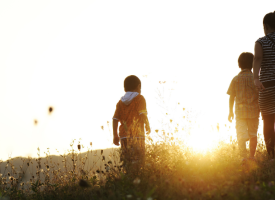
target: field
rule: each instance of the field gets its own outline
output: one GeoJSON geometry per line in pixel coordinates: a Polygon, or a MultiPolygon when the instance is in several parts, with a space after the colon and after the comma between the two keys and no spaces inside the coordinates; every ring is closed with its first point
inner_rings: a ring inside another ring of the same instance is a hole
{"type": "Polygon", "coordinates": [[[65,155],[53,156],[46,152],[46,157],[41,158],[38,148],[38,158],[13,158],[0,164],[0,185],[1,199],[123,199],[143,199],[147,200],[160,199],[275,199],[275,163],[269,161],[262,140],[258,144],[256,156],[257,163],[251,162],[242,165],[235,139],[229,143],[221,143],[210,151],[198,152],[193,150],[174,138],[171,133],[161,132],[164,139],[154,143],[151,138],[147,136],[145,163],[140,165],[130,162],[123,165],[119,161],[119,149],[110,149],[93,151],[89,150],[83,151],[82,146],[72,141],[71,150],[65,155]],[[78,147],[82,151],[74,150],[74,146],[78,147]]]}

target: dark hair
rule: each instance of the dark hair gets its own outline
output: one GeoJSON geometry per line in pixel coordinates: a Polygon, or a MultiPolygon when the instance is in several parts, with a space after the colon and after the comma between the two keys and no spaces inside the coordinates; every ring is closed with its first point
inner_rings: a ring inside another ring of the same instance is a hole
{"type": "Polygon", "coordinates": [[[124,81],[124,88],[126,92],[128,91],[132,91],[136,89],[141,82],[139,78],[138,77],[134,75],[129,75],[131,76],[126,77],[124,81]]]}
{"type": "Polygon", "coordinates": [[[275,10],[273,13],[269,13],[264,16],[263,20],[263,24],[268,25],[271,29],[275,29],[275,10]]]}
{"type": "Polygon", "coordinates": [[[253,61],[254,55],[252,53],[246,52],[244,52],[239,56],[238,60],[239,66],[242,69],[247,69],[251,70],[252,68],[253,61]]]}

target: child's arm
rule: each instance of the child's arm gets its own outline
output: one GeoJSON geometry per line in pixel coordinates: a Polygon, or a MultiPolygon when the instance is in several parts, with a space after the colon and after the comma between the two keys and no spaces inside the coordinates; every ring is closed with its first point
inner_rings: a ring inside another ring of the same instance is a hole
{"type": "Polygon", "coordinates": [[[258,42],[256,42],[255,45],[255,54],[253,62],[253,71],[254,79],[254,83],[257,88],[258,91],[261,91],[265,89],[263,85],[259,80],[259,74],[260,70],[263,57],[263,52],[261,44],[258,42]]]}
{"type": "Polygon", "coordinates": [[[229,122],[233,122],[232,121],[234,118],[234,114],[233,109],[235,97],[236,96],[230,95],[229,102],[229,113],[228,118],[229,122]]]}
{"type": "Polygon", "coordinates": [[[145,124],[146,133],[147,135],[151,133],[151,131],[149,121],[147,115],[143,113],[142,115],[141,113],[141,117],[143,124],[145,124]]]}
{"type": "Polygon", "coordinates": [[[119,146],[119,139],[117,131],[118,125],[118,123],[119,121],[115,119],[113,119],[113,143],[118,146],[119,146]]]}

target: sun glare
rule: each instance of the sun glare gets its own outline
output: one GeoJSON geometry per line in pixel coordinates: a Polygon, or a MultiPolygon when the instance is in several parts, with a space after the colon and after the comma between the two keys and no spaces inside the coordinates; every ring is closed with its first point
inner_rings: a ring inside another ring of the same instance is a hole
{"type": "Polygon", "coordinates": [[[192,134],[188,135],[185,140],[187,146],[192,148],[195,151],[203,152],[204,151],[210,150],[216,147],[218,147],[217,146],[219,142],[219,133],[216,131],[207,130],[200,128],[195,128],[192,132],[192,134]]]}

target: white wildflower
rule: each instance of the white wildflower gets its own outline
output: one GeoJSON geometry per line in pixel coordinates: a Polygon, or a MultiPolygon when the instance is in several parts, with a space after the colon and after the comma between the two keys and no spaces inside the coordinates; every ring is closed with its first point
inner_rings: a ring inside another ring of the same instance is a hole
{"type": "Polygon", "coordinates": [[[137,179],[134,179],[133,183],[137,185],[138,184],[140,183],[140,179],[139,178],[135,178],[137,179]]]}

